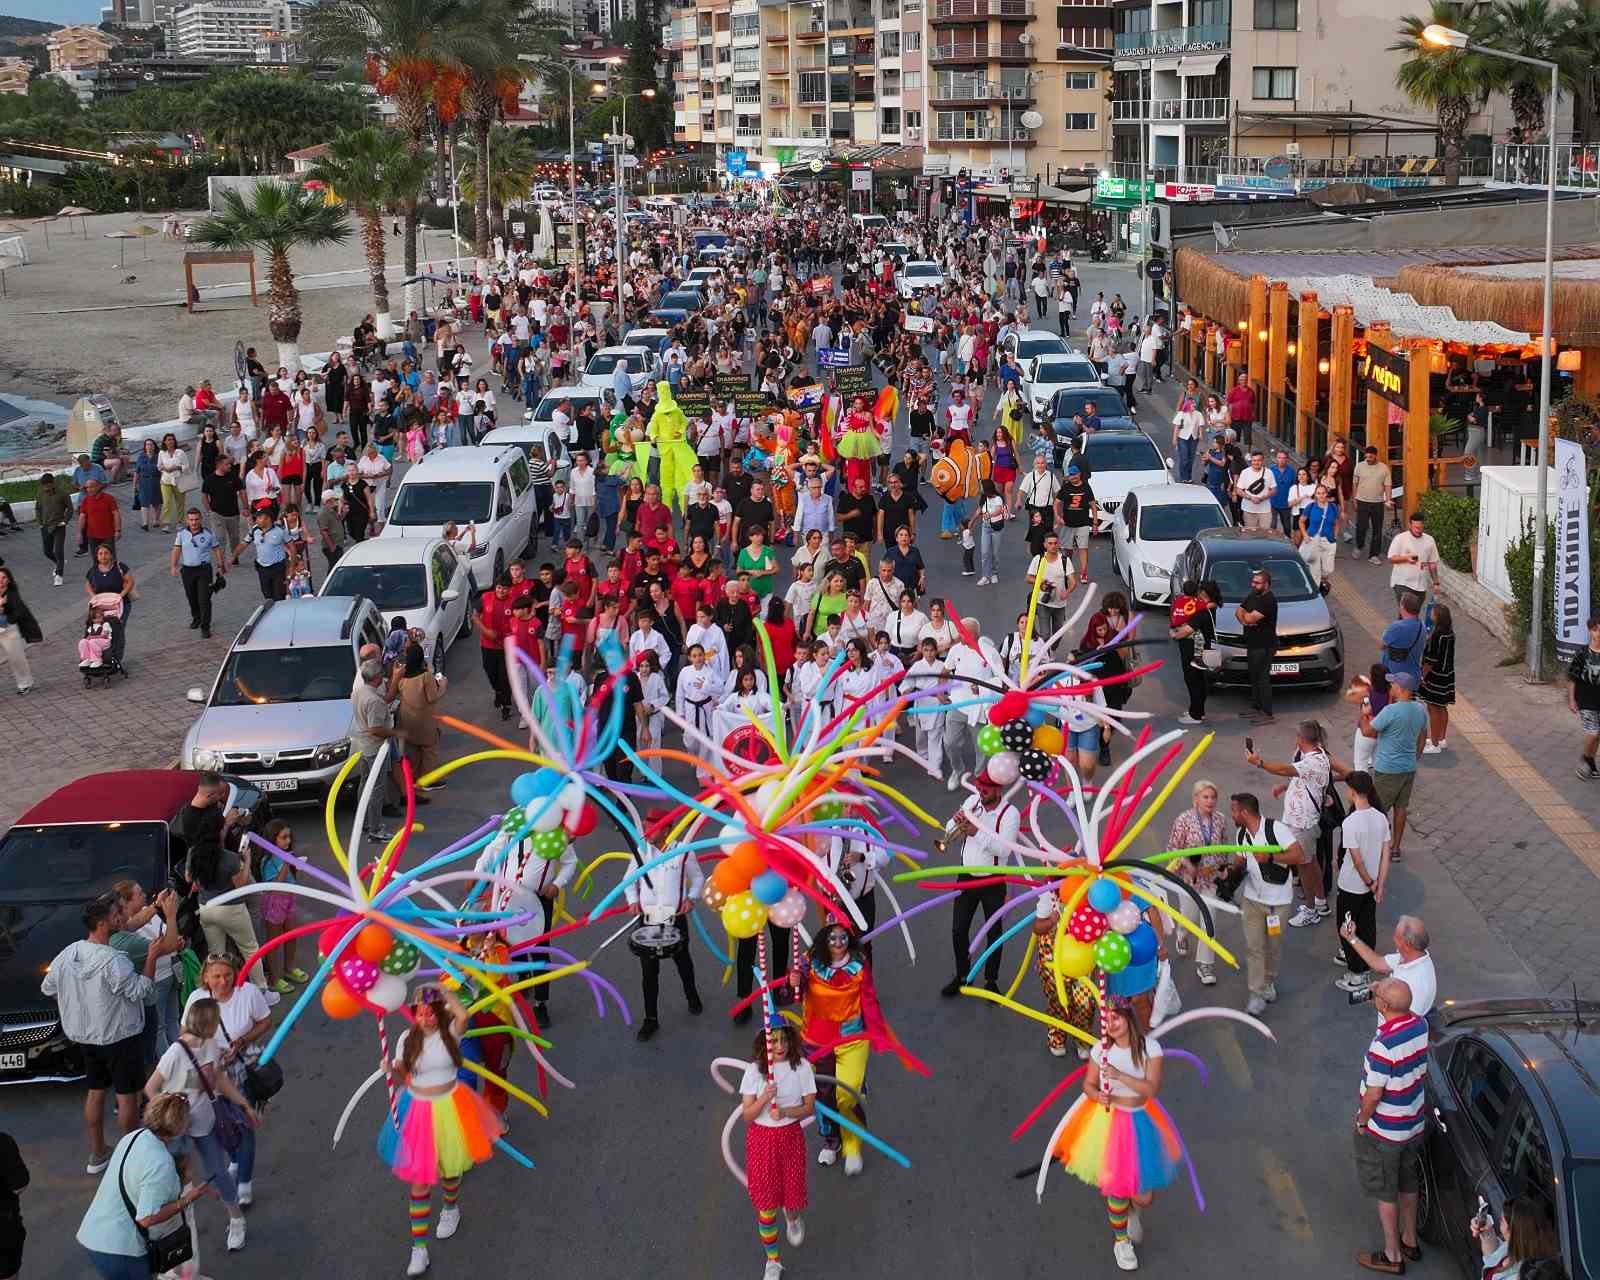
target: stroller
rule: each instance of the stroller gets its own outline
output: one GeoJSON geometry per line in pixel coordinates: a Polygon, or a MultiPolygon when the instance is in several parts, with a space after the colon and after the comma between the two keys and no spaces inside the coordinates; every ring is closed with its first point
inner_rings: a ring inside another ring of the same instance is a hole
{"type": "Polygon", "coordinates": [[[98,667],[86,668],[82,671],[84,687],[89,689],[98,678],[102,687],[107,687],[116,675],[126,679],[128,674],[123,662],[126,639],[124,614],[125,600],[119,593],[103,592],[90,596],[89,605],[101,610],[112,631],[112,637],[98,667]]]}

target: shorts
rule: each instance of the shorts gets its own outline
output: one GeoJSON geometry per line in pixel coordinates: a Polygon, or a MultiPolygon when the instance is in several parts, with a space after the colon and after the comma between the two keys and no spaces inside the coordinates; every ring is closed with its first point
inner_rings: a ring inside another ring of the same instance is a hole
{"type": "Polygon", "coordinates": [[[1578,711],[1582,729],[1585,734],[1600,734],[1600,709],[1592,709],[1582,708],[1578,711]]]}
{"type": "Polygon", "coordinates": [[[1098,752],[1102,746],[1103,740],[1102,732],[1099,725],[1085,730],[1069,732],[1069,749],[1079,751],[1098,752]]]}
{"type": "Polygon", "coordinates": [[[119,1095],[137,1094],[143,1088],[148,1076],[144,1059],[142,1036],[141,1032],[109,1045],[79,1045],[85,1063],[86,1083],[89,1090],[103,1091],[109,1088],[119,1095]]]}
{"type": "Polygon", "coordinates": [[[1404,773],[1394,773],[1374,772],[1373,779],[1376,792],[1385,812],[1392,812],[1395,808],[1408,808],[1415,777],[1415,771],[1404,773]]]}
{"type": "Polygon", "coordinates": [[[1278,843],[1282,849],[1287,849],[1291,843],[1297,843],[1305,856],[1310,860],[1316,857],[1319,831],[1315,827],[1308,829],[1297,829],[1279,820],[1274,825],[1278,843]]]}
{"type": "Polygon", "coordinates": [[[263,922],[278,925],[286,925],[293,920],[295,913],[295,895],[278,892],[264,892],[260,899],[260,914],[263,922]]]}
{"type": "Polygon", "coordinates": [[[1270,510],[1265,512],[1256,512],[1246,511],[1242,512],[1242,527],[1247,530],[1270,530],[1273,525],[1273,517],[1270,510]]]}
{"type": "Polygon", "coordinates": [[[1072,549],[1085,550],[1089,547],[1091,530],[1089,525],[1081,526],[1064,526],[1057,531],[1063,549],[1072,549]]]}
{"type": "Polygon", "coordinates": [[[1353,1134],[1356,1165],[1362,1191],[1384,1203],[1393,1203],[1399,1194],[1415,1194],[1419,1190],[1417,1150],[1420,1138],[1397,1143],[1381,1139],[1364,1129],[1353,1134]]]}

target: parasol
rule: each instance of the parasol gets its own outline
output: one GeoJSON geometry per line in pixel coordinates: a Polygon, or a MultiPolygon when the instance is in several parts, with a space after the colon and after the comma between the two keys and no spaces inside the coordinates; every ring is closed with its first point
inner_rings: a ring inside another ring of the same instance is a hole
{"type": "Polygon", "coordinates": [[[148,250],[147,241],[149,237],[159,235],[159,229],[144,223],[135,225],[131,230],[132,234],[141,239],[144,256],[144,260],[148,261],[148,250]]]}
{"type": "Polygon", "coordinates": [[[0,255],[0,298],[6,297],[5,272],[14,267],[22,265],[22,259],[13,255],[0,255]]]}
{"type": "Polygon", "coordinates": [[[105,233],[105,237],[118,240],[119,258],[119,269],[125,266],[124,256],[125,250],[124,242],[128,239],[138,238],[132,231],[116,230],[105,233]]]}

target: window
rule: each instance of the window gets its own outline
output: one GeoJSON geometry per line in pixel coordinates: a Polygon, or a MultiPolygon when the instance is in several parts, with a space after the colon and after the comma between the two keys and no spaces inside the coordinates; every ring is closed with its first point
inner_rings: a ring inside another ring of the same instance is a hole
{"type": "Polygon", "coordinates": [[[919,108],[914,110],[904,110],[902,114],[905,128],[920,128],[922,124],[922,112],[919,108]]]}
{"type": "Polygon", "coordinates": [[[1524,1097],[1508,1124],[1504,1145],[1497,1162],[1501,1182],[1511,1196],[1530,1195],[1541,1201],[1553,1220],[1555,1207],[1552,1202],[1553,1174],[1549,1150],[1537,1115],[1529,1101],[1524,1097]]]}
{"type": "Polygon", "coordinates": [[[901,46],[901,32],[897,31],[884,31],[879,33],[879,52],[881,57],[892,58],[900,56],[901,46]]]}
{"type": "Polygon", "coordinates": [[[717,65],[731,62],[732,52],[731,47],[726,45],[716,47],[715,60],[717,65]]]}
{"type": "Polygon", "coordinates": [[[923,74],[919,71],[907,71],[902,73],[902,86],[904,91],[919,90],[923,87],[923,74]]]}
{"type": "Polygon", "coordinates": [[[1097,86],[1097,72],[1091,71],[1087,72],[1067,72],[1064,78],[1064,87],[1069,90],[1094,90],[1097,86]]]}
{"type": "Polygon", "coordinates": [[[802,72],[800,76],[799,99],[800,103],[821,103],[827,100],[826,74],[821,72],[802,72]]]}
{"type": "MultiPolygon", "coordinates": [[[[1112,44],[1112,32],[1108,28],[1092,26],[1074,26],[1070,27],[1058,27],[1058,45],[1080,49],[1110,49],[1112,44]]],[[[1095,73],[1086,73],[1092,77],[1095,73]]]]}
{"type": "Polygon", "coordinates": [[[901,130],[901,110],[896,107],[883,107],[881,111],[881,131],[886,134],[898,134],[901,130]]]}
{"type": "Polygon", "coordinates": [[[1097,113],[1089,112],[1070,112],[1065,114],[1065,122],[1064,126],[1067,131],[1095,131],[1097,127],[1097,113]]]}
{"type": "Polygon", "coordinates": [[[1296,67],[1253,67],[1252,98],[1260,100],[1279,100],[1292,101],[1295,97],[1296,67]]]}
{"type": "Polygon", "coordinates": [[[883,0],[880,6],[881,10],[880,17],[886,20],[898,19],[900,15],[900,8],[898,0],[883,0]]]}
{"type": "Polygon", "coordinates": [[[922,33],[918,31],[902,31],[901,48],[903,53],[919,52],[922,47],[922,33]]]}
{"type": "Polygon", "coordinates": [[[880,93],[884,96],[896,96],[900,94],[902,85],[901,72],[895,69],[884,69],[880,74],[880,93]]]}
{"type": "Polygon", "coordinates": [[[1254,0],[1254,27],[1259,30],[1296,30],[1298,25],[1298,0],[1254,0]]]}
{"type": "Polygon", "coordinates": [[[1504,1065],[1479,1042],[1468,1040],[1459,1047],[1452,1058],[1449,1074],[1454,1090],[1473,1129],[1486,1152],[1492,1150],[1504,1115],[1515,1100],[1516,1087],[1504,1065]]]}
{"type": "Polygon", "coordinates": [[[914,14],[921,13],[923,9],[923,0],[902,0],[902,8],[903,14],[908,16],[914,14]]]}

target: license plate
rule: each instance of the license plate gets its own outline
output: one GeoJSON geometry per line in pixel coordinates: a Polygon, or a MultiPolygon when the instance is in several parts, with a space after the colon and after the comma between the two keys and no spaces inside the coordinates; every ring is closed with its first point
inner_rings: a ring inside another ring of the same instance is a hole
{"type": "Polygon", "coordinates": [[[1300,673],[1300,664],[1296,662],[1287,662],[1283,663],[1274,663],[1270,665],[1270,675],[1274,676],[1283,675],[1292,675],[1300,673]]]}
{"type": "Polygon", "coordinates": [[[26,1067],[26,1053],[7,1053],[0,1055],[0,1071],[21,1070],[26,1067]]]}
{"type": "Polygon", "coordinates": [[[262,792],[276,792],[293,791],[297,786],[295,779],[261,779],[256,781],[254,785],[258,787],[262,792]]]}

